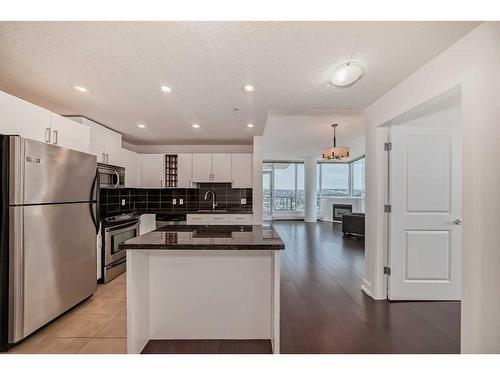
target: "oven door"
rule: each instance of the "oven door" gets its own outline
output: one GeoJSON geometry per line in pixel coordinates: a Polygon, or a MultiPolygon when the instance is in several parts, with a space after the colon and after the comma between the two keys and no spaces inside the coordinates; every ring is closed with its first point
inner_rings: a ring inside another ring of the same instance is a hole
{"type": "Polygon", "coordinates": [[[105,229],[105,235],[104,254],[105,252],[104,267],[126,256],[126,251],[118,248],[120,244],[139,235],[139,224],[138,220],[133,222],[115,226],[113,227],[109,227],[105,229]]]}

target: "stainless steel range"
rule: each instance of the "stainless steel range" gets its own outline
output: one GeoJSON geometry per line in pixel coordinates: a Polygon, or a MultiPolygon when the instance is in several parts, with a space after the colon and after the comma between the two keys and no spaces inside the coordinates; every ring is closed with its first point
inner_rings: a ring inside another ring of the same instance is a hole
{"type": "Polygon", "coordinates": [[[139,229],[140,215],[134,214],[126,214],[105,218],[102,221],[103,244],[102,245],[103,251],[102,268],[103,282],[106,283],[115,278],[126,271],[126,251],[119,249],[119,245],[125,241],[139,235],[139,229]]]}

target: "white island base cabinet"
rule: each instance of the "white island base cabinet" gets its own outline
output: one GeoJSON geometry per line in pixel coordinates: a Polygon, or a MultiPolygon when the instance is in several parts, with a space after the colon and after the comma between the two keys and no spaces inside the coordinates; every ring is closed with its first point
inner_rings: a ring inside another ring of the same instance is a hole
{"type": "Polygon", "coordinates": [[[140,353],[150,339],[270,339],[274,353],[279,353],[280,344],[279,331],[279,309],[280,251],[258,250],[172,250],[127,250],[127,279],[128,353],[140,353]]]}

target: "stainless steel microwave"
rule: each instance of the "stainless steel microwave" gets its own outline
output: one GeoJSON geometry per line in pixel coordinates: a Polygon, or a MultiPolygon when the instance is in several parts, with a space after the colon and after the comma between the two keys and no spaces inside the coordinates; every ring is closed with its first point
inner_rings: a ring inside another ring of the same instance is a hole
{"type": "Polygon", "coordinates": [[[99,179],[99,188],[125,188],[125,168],[106,164],[97,163],[97,167],[99,179]]]}

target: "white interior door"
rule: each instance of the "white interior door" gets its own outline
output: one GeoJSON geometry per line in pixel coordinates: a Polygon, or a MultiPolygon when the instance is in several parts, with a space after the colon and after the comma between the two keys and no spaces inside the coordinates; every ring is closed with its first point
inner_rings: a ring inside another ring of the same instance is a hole
{"type": "Polygon", "coordinates": [[[389,263],[390,269],[388,297],[392,300],[456,300],[461,298],[461,268],[462,234],[461,222],[462,206],[462,142],[460,126],[443,127],[431,126],[408,126],[402,125],[391,127],[391,135],[392,149],[390,153],[390,204],[391,202],[389,245],[389,263]]]}

